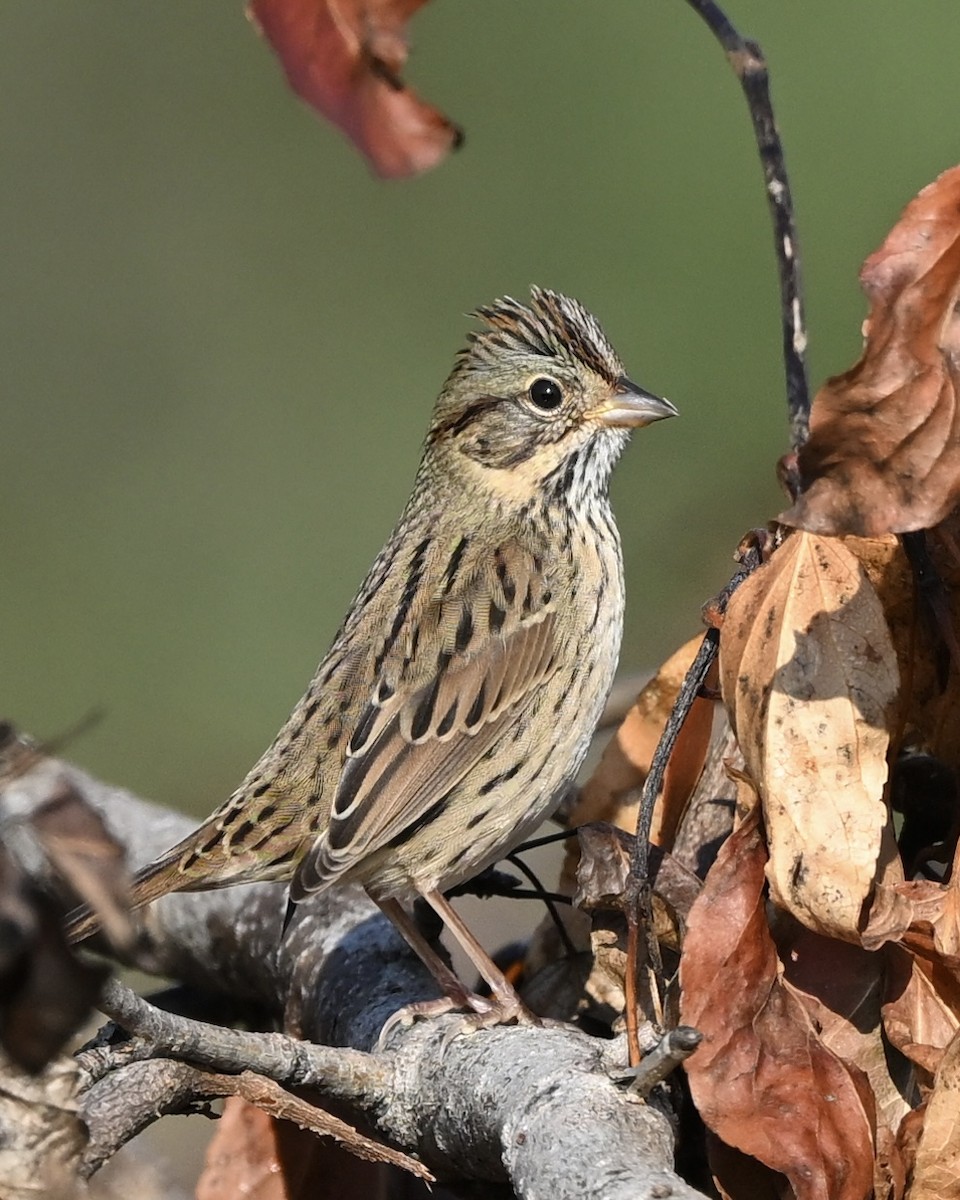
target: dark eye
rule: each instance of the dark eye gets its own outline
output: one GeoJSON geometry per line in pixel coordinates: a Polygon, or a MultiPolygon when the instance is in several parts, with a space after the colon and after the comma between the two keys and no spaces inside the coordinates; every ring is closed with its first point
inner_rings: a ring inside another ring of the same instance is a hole
{"type": "Polygon", "coordinates": [[[538,378],[532,382],[529,388],[530,399],[534,406],[545,412],[554,411],[560,407],[563,401],[563,393],[559,383],[549,378],[538,378]]]}

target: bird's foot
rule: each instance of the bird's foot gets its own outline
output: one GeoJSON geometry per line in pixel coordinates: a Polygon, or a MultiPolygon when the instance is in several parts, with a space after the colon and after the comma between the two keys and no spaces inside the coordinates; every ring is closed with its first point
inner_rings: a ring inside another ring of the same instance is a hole
{"type": "Polygon", "coordinates": [[[465,991],[462,997],[441,997],[434,999],[415,1002],[404,1006],[391,1015],[383,1025],[376,1044],[376,1051],[384,1050],[391,1034],[398,1027],[408,1028],[419,1019],[427,1019],[467,1008],[471,1012],[463,1019],[484,1018],[496,1007],[496,1002],[490,998],[465,991]]]}
{"type": "Polygon", "coordinates": [[[466,1014],[447,1031],[442,1039],[441,1055],[453,1040],[459,1036],[466,1036],[483,1029],[512,1024],[538,1026],[544,1024],[543,1020],[526,1007],[515,994],[509,997],[495,998],[486,998],[486,1008],[482,1012],[476,1009],[466,1014]]]}

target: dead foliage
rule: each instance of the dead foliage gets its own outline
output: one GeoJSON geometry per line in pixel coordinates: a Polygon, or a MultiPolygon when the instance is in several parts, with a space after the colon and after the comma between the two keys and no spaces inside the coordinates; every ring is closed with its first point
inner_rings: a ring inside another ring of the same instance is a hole
{"type": "Polygon", "coordinates": [[[911,202],[884,243],[865,263],[860,278],[870,303],[862,358],[847,372],[828,380],[816,398],[811,415],[811,437],[799,456],[803,495],[780,520],[820,534],[868,536],[930,528],[948,516],[960,498],[960,409],[957,402],[960,379],[960,319],[957,312],[960,278],[960,167],[946,171],[911,202]]]}
{"type": "Polygon", "coordinates": [[[356,144],[380,177],[395,178],[417,174],[436,165],[461,142],[461,132],[447,117],[425,103],[405,85],[400,75],[407,58],[405,25],[426,0],[251,0],[248,14],[277,53],[293,91],[345,133],[356,144]]]}
{"type": "MultiPolygon", "coordinates": [[[[693,1101],[707,1128],[704,1150],[715,1186],[729,1200],[794,1197],[798,1200],[937,1200],[960,1196],[960,595],[960,430],[957,399],[957,305],[960,294],[960,167],[921,192],[862,273],[871,304],[861,362],[827,383],[814,404],[811,440],[798,456],[803,493],[767,541],[766,561],[735,590],[721,624],[718,684],[729,727],[702,695],[674,752],[657,812],[652,911],[661,914],[672,868],[690,866],[701,879],[667,930],[657,921],[668,978],[679,942],[680,1022],[698,1028],[704,1041],[685,1065],[693,1101]],[[692,855],[711,798],[733,803],[720,854],[692,855]]],[[[595,803],[591,815],[631,829],[636,798],[683,673],[672,660],[631,713],[583,795],[595,803]]],[[[593,914],[595,951],[609,973],[626,971],[623,940],[614,941],[617,882],[626,885],[629,851],[621,838],[582,838],[581,897],[593,914]]],[[[676,656],[688,664],[694,645],[676,656]]]]}

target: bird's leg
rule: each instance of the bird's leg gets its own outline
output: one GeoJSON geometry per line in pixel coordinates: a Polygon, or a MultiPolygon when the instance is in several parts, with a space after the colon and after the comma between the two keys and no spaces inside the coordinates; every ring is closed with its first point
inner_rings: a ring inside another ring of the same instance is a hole
{"type": "Polygon", "coordinates": [[[446,926],[490,988],[494,1002],[487,1012],[477,1013],[478,1020],[474,1025],[484,1025],[504,1023],[514,1020],[521,1023],[538,1023],[536,1016],[529,1011],[507,978],[492,960],[447,899],[437,890],[421,893],[446,926]]]}
{"type": "Polygon", "coordinates": [[[443,961],[421,932],[410,915],[396,899],[376,901],[381,910],[395,926],[431,973],[455,1007],[473,1008],[472,1000],[482,998],[473,996],[457,977],[450,967],[443,961]]]}
{"type": "Polygon", "coordinates": [[[496,1007],[490,1000],[470,992],[441,958],[423,935],[410,915],[396,899],[374,901],[400,933],[438,982],[445,994],[442,998],[411,1003],[398,1010],[385,1023],[378,1038],[377,1049],[384,1049],[389,1033],[398,1025],[410,1025],[419,1017],[438,1016],[457,1009],[464,1009],[483,1018],[496,1007]]]}

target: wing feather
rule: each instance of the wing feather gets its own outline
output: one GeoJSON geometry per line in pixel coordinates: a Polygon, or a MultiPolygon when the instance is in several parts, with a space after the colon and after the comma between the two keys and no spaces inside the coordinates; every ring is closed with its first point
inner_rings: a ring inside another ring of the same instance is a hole
{"type": "Polygon", "coordinates": [[[493,563],[479,564],[462,586],[435,599],[412,625],[382,669],[355,727],[327,827],[301,862],[290,891],[294,901],[323,888],[355,868],[368,855],[409,838],[515,722],[521,721],[555,666],[557,636],[556,613],[539,576],[539,565],[516,545],[499,549],[493,563]]]}

